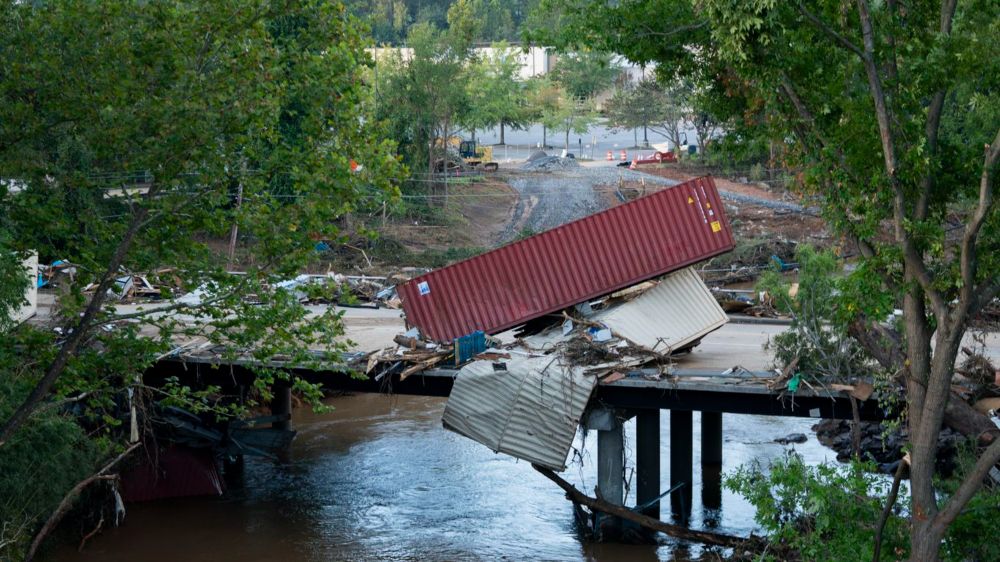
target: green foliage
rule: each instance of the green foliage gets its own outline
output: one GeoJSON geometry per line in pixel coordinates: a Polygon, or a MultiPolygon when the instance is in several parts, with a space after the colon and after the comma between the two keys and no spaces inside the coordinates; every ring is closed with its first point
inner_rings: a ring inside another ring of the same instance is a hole
{"type": "Polygon", "coordinates": [[[847,323],[856,313],[857,307],[851,300],[844,298],[840,288],[844,283],[838,274],[840,268],[836,256],[831,252],[818,251],[807,245],[797,248],[796,257],[798,264],[798,290],[794,298],[790,294],[791,285],[777,267],[763,273],[758,281],[757,290],[768,292],[776,309],[792,316],[790,328],[772,338],[766,346],[774,352],[775,362],[785,366],[798,357],[798,370],[808,375],[844,380],[857,376],[870,374],[874,367],[868,356],[847,333],[847,323]]]}
{"type": "MultiPolygon", "coordinates": [[[[996,541],[985,539],[984,530],[995,528],[997,515],[1000,511],[1000,489],[994,484],[973,497],[949,528],[943,547],[942,555],[947,560],[1000,560],[1000,545],[996,541]]],[[[970,471],[976,460],[976,451],[968,443],[959,448],[958,461],[958,468],[952,478],[936,482],[936,487],[945,497],[954,494],[963,479],[970,471]]]]}
{"type": "Polygon", "coordinates": [[[483,129],[499,125],[514,129],[522,129],[528,125],[528,113],[524,96],[524,85],[517,79],[520,68],[517,52],[505,43],[491,44],[492,52],[475,58],[471,62],[468,70],[470,77],[467,85],[469,106],[463,120],[465,127],[472,130],[483,129]]]}
{"type": "Polygon", "coordinates": [[[633,129],[641,127],[651,130],[670,140],[674,150],[678,150],[682,140],[680,135],[687,117],[686,103],[692,93],[690,85],[682,83],[663,85],[654,80],[647,79],[618,90],[607,103],[605,109],[609,124],[616,128],[633,129]]]}
{"type": "Polygon", "coordinates": [[[589,99],[609,88],[614,82],[620,70],[612,61],[609,54],[590,50],[581,50],[575,52],[565,53],[560,56],[552,72],[554,78],[565,90],[568,96],[577,99],[589,99]]]}
{"type": "MultiPolygon", "coordinates": [[[[747,499],[756,508],[755,521],[766,531],[769,541],[799,553],[802,559],[820,561],[868,560],[873,556],[875,528],[883,507],[883,498],[888,495],[891,482],[873,472],[874,465],[855,462],[846,467],[827,464],[809,466],[794,452],[765,469],[758,465],[743,466],[724,477],[724,486],[747,499]]],[[[898,506],[889,518],[883,535],[882,552],[903,558],[908,548],[906,520],[898,514],[906,509],[898,506]]]]}
{"type": "MultiPolygon", "coordinates": [[[[369,112],[372,93],[363,80],[368,62],[362,28],[340,3],[322,0],[166,2],[69,0],[61,2],[7,2],[0,7],[0,145],[0,198],[0,254],[37,250],[43,263],[60,258],[77,265],[75,282],[63,281],[50,322],[58,329],[41,332],[25,327],[1,335],[0,424],[5,422],[54,363],[58,377],[9,441],[0,441],[0,470],[20,476],[43,504],[19,492],[0,495],[34,525],[77,478],[93,468],[93,448],[120,439],[120,412],[128,391],[141,391],[141,375],[152,362],[184,340],[200,339],[218,347],[224,360],[240,356],[266,361],[276,356],[308,366],[338,358],[346,343],[337,313],[311,315],[289,291],[274,288],[316,260],[315,238],[335,240],[341,235],[335,225],[346,212],[378,206],[398,192],[393,184],[400,170],[393,143],[381,140],[381,127],[369,112]],[[186,292],[197,289],[198,302],[152,303],[128,311],[104,306],[82,326],[81,314],[92,299],[106,299],[106,292],[83,293],[87,284],[108,282],[124,270],[140,273],[168,267],[186,292]],[[234,224],[239,228],[243,275],[234,275],[212,243],[227,235],[234,224]],[[70,332],[83,336],[75,350],[66,347],[70,332]],[[73,419],[65,417],[58,403],[72,402],[73,419]],[[64,369],[54,360],[60,351],[67,357],[64,369]],[[364,166],[352,172],[351,160],[364,166]]],[[[176,384],[155,392],[191,409],[211,409],[221,416],[238,414],[210,389],[192,389],[176,384]]],[[[0,274],[0,299],[23,290],[22,279],[0,274]]],[[[255,383],[263,391],[285,374],[260,366],[255,383]]],[[[294,387],[318,405],[319,387],[295,380],[294,387]]]]}
{"type": "MultiPolygon", "coordinates": [[[[9,560],[21,559],[41,520],[45,519],[75,484],[92,473],[110,447],[106,441],[90,439],[72,417],[58,408],[49,408],[36,415],[31,425],[19,432],[11,442],[5,445],[0,458],[0,559],[9,560]]],[[[31,363],[18,363],[23,359],[14,351],[17,346],[33,346],[30,340],[33,336],[22,333],[17,336],[10,334],[0,335],[0,419],[6,419],[30,391],[33,382],[32,371],[38,365],[31,363]]]]}
{"type": "MultiPolygon", "coordinates": [[[[440,29],[447,29],[449,25],[448,11],[455,4],[454,0],[349,0],[347,4],[351,12],[370,25],[375,44],[399,46],[404,45],[411,29],[417,25],[428,24],[440,29]]],[[[468,2],[470,14],[477,23],[473,39],[478,43],[486,43],[496,41],[515,41],[519,39],[521,26],[536,0],[473,0],[468,2]]]]}
{"type": "Polygon", "coordinates": [[[410,29],[408,41],[413,50],[412,58],[405,61],[399,52],[388,52],[379,56],[376,78],[376,118],[387,124],[391,137],[399,139],[405,161],[412,168],[433,172],[433,162],[445,156],[446,147],[444,140],[452,136],[465,119],[470,106],[468,96],[469,92],[472,22],[468,21],[467,3],[458,3],[449,13],[455,25],[447,31],[442,31],[428,24],[417,24],[410,29]]]}
{"type": "Polygon", "coordinates": [[[22,263],[22,256],[8,248],[4,241],[0,238],[0,334],[14,327],[13,317],[25,301],[24,291],[34,280],[30,279],[22,263]]]}

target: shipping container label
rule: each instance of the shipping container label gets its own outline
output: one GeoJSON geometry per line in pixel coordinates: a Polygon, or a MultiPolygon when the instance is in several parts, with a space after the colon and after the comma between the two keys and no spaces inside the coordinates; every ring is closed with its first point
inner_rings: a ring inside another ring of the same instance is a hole
{"type": "Polygon", "coordinates": [[[430,294],[430,290],[429,283],[424,281],[418,283],[418,290],[420,295],[426,295],[430,294]]]}
{"type": "Polygon", "coordinates": [[[720,221],[714,221],[711,223],[712,231],[716,233],[721,232],[722,228],[720,221]]]}

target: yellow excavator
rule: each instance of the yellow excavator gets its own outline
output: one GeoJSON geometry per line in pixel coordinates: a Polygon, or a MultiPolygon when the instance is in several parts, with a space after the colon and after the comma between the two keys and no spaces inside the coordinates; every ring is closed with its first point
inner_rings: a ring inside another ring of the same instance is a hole
{"type": "Polygon", "coordinates": [[[493,147],[489,146],[484,147],[480,146],[474,141],[462,140],[459,145],[459,155],[466,165],[476,168],[481,165],[486,172],[494,172],[498,170],[499,164],[493,160],[493,147]]]}
{"type": "Polygon", "coordinates": [[[451,136],[446,140],[439,138],[435,139],[435,148],[444,149],[446,153],[445,158],[438,159],[435,163],[435,171],[440,173],[446,170],[450,172],[465,170],[477,170],[481,166],[485,172],[494,172],[498,170],[499,164],[493,160],[493,148],[489,146],[483,147],[477,145],[476,141],[464,140],[456,136],[451,136]]]}

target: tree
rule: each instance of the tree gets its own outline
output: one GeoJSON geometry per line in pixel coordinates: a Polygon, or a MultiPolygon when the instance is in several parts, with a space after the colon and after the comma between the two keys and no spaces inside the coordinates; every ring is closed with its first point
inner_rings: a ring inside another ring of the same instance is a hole
{"type": "Polygon", "coordinates": [[[589,99],[611,87],[619,73],[619,69],[612,61],[610,56],[605,53],[587,50],[560,54],[552,72],[555,80],[564,88],[568,95],[576,99],[589,99]]]}
{"type": "Polygon", "coordinates": [[[378,82],[379,99],[377,117],[389,123],[389,127],[398,133],[409,147],[408,161],[413,167],[426,165],[427,173],[433,172],[436,161],[444,157],[448,140],[466,119],[469,108],[468,89],[471,43],[477,28],[470,2],[461,0],[451,6],[448,15],[449,27],[447,32],[425,23],[412,26],[407,40],[413,55],[405,60],[400,53],[389,53],[379,61],[378,82]]]}
{"type": "MultiPolygon", "coordinates": [[[[886,302],[903,306],[900,361],[885,361],[905,384],[911,460],[911,560],[935,560],[948,527],[980,487],[987,472],[1000,460],[1000,440],[991,433],[980,434],[978,461],[952,495],[939,503],[933,481],[937,438],[944,419],[956,402],[949,390],[957,353],[970,318],[1000,293],[1000,212],[996,203],[995,167],[1000,150],[1000,67],[987,46],[1000,41],[997,4],[977,1],[958,6],[952,1],[919,4],[817,1],[802,3],[708,1],[640,2],[616,7],[593,1],[584,6],[560,0],[542,1],[560,11],[556,35],[622,53],[636,61],[656,61],[662,68],[687,74],[701,71],[704,91],[717,115],[729,115],[787,146],[790,164],[803,168],[803,188],[821,198],[827,221],[861,251],[861,267],[849,278],[857,288],[857,322],[882,335],[893,332],[863,319],[884,317],[886,302]]],[[[868,337],[863,330],[856,336],[878,355],[893,337],[868,337]]]]}
{"type": "Polygon", "coordinates": [[[686,120],[685,101],[690,96],[690,88],[685,84],[675,84],[666,87],[651,79],[645,79],[636,84],[618,90],[606,105],[606,113],[609,121],[614,127],[636,129],[642,126],[644,144],[648,147],[648,129],[670,140],[675,150],[679,150],[681,142],[680,136],[686,120]]]}
{"type": "Polygon", "coordinates": [[[549,116],[550,128],[556,131],[562,131],[565,135],[564,149],[570,150],[570,134],[582,135],[587,133],[592,125],[598,121],[598,115],[591,101],[584,99],[575,99],[564,94],[560,101],[558,112],[549,116]]]}
{"type": "Polygon", "coordinates": [[[469,109],[466,116],[467,126],[473,129],[500,126],[499,144],[505,144],[505,128],[522,129],[527,125],[526,111],[523,92],[523,86],[519,81],[520,64],[516,51],[508,47],[506,43],[497,43],[492,45],[492,50],[475,59],[469,67],[470,78],[468,84],[469,109]]]}
{"type": "Polygon", "coordinates": [[[540,75],[529,80],[526,90],[528,105],[528,120],[542,124],[543,128],[543,136],[542,147],[547,149],[547,132],[551,125],[559,121],[558,114],[564,97],[564,93],[560,86],[549,77],[545,75],[540,75]]]}
{"type": "MultiPolygon", "coordinates": [[[[876,275],[881,287],[903,301],[907,411],[911,454],[911,559],[936,560],[946,530],[980,486],[988,471],[1000,460],[1000,440],[987,434],[982,440],[991,442],[955,494],[939,505],[933,481],[937,439],[951,395],[950,386],[957,354],[970,318],[1000,293],[1000,261],[995,257],[1000,239],[1000,214],[996,205],[994,172],[1000,148],[996,105],[1000,98],[1000,65],[979,46],[1000,40],[997,5],[973,2],[960,8],[948,0],[937,6],[902,6],[895,2],[873,5],[861,0],[849,8],[838,2],[816,2],[811,5],[777,6],[762,1],[736,7],[715,1],[705,4],[715,41],[742,78],[765,100],[778,125],[798,138],[800,162],[811,170],[806,185],[824,197],[826,215],[834,227],[856,243],[864,256],[863,274],[876,275]],[[946,216],[960,217],[964,227],[958,240],[947,236],[946,216]]],[[[858,304],[877,314],[870,300],[858,304]]]]}
{"type": "MultiPolygon", "coordinates": [[[[0,190],[0,252],[37,250],[43,261],[61,258],[77,265],[75,281],[64,283],[52,320],[62,332],[21,329],[1,334],[0,348],[21,358],[5,364],[1,377],[10,377],[17,396],[4,396],[13,405],[0,420],[0,457],[15,449],[24,430],[53,405],[69,399],[85,408],[99,435],[114,435],[116,401],[124,400],[125,389],[142,390],[139,378],[147,366],[176,345],[175,338],[202,338],[223,348],[227,357],[245,353],[261,360],[280,352],[297,361],[329,360],[341,348],[339,317],[333,313],[311,316],[288,291],[273,289],[275,282],[293,276],[314,257],[315,236],[337,240],[336,220],[342,214],[393,192],[391,181],[398,168],[391,143],[378,140],[374,121],[366,113],[371,93],[361,80],[366,42],[341,3],[316,0],[269,2],[222,0],[207,3],[69,0],[44,3],[7,2],[0,7],[0,69],[0,176],[6,180],[0,190]],[[164,303],[126,314],[107,304],[121,271],[149,272],[169,266],[186,292],[199,288],[200,302],[164,303]],[[226,258],[211,248],[236,223],[244,237],[241,260],[246,275],[229,275],[226,258]],[[308,347],[326,347],[332,355],[309,359],[308,347]],[[363,173],[351,172],[351,160],[364,163],[363,173]],[[155,329],[142,336],[137,321],[155,329]]],[[[276,373],[261,367],[257,381],[259,398],[266,401],[276,373]]],[[[178,389],[174,397],[197,409],[199,394],[178,389]]],[[[317,397],[316,387],[295,383],[317,397]]]]}

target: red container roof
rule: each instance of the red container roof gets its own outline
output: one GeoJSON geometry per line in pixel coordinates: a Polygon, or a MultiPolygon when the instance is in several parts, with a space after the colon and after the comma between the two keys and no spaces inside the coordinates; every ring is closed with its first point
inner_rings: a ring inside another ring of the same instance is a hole
{"type": "Polygon", "coordinates": [[[494,334],[542,316],[676,270],[731,250],[734,246],[732,232],[712,177],[707,176],[682,183],[409,280],[398,287],[408,324],[419,328],[424,336],[444,343],[477,330],[494,334]]]}

